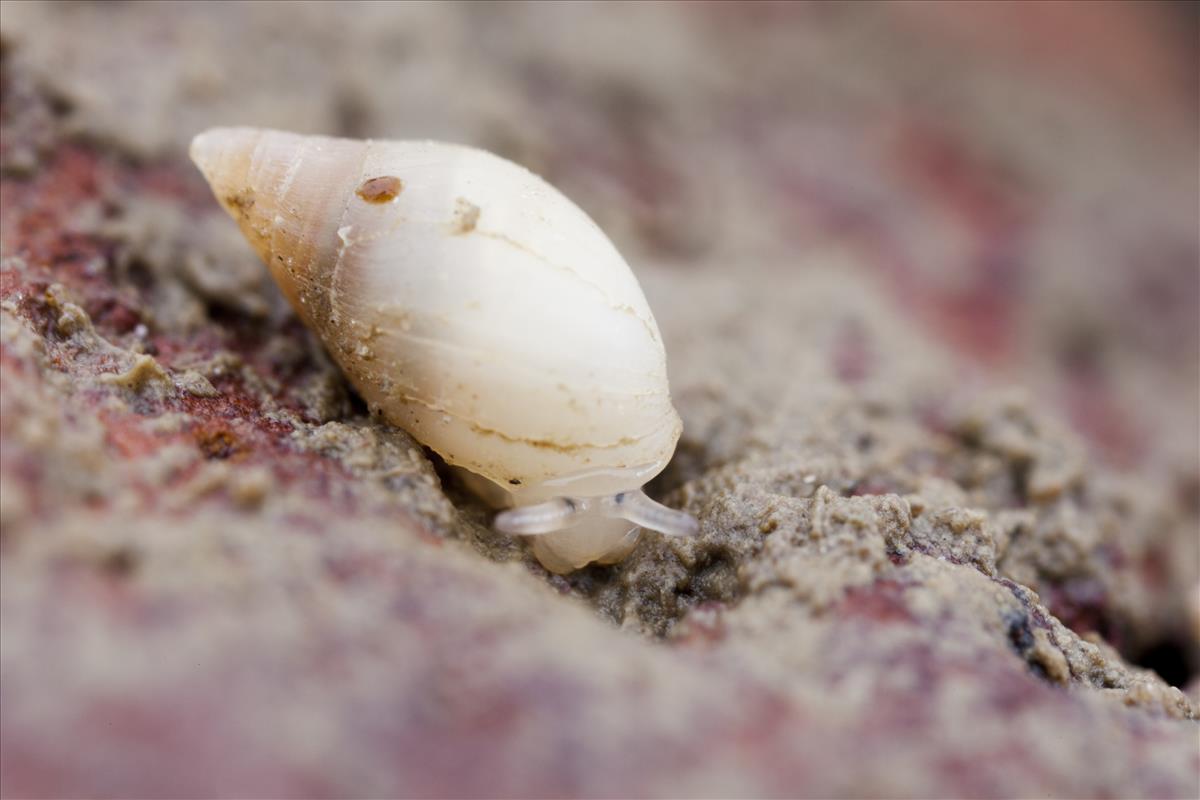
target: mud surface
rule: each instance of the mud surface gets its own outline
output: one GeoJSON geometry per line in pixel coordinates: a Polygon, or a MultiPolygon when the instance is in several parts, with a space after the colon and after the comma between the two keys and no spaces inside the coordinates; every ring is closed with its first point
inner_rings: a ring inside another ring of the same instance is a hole
{"type": "Polygon", "coordinates": [[[435,5],[134,5],[5,3],[0,121],[0,790],[6,796],[1165,796],[1200,796],[1200,538],[1200,377],[1195,18],[1160,5],[933,6],[435,5]],[[256,124],[329,134],[454,140],[489,148],[536,169],[593,215],[635,267],[664,335],[684,439],[651,494],[700,518],[695,542],[646,536],[625,563],[552,577],[517,543],[489,531],[487,511],[411,438],[374,421],[288,306],[183,154],[194,132],[218,124],[256,124]]]}

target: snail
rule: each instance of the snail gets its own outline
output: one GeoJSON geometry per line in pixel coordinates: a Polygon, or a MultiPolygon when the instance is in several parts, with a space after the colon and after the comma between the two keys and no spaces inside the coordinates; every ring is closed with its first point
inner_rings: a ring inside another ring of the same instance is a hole
{"type": "Polygon", "coordinates": [[[613,563],[626,557],[644,527],[669,536],[695,536],[699,526],[692,516],[654,502],[640,488],[670,461],[683,426],[670,399],[663,340],[640,286],[613,244],[582,210],[531,171],[483,150],[432,141],[359,141],[249,128],[216,128],[195,136],[189,152],[222,206],[234,218],[299,316],[316,334],[373,411],[440,455],[498,513],[492,525],[501,533],[533,537],[532,552],[547,569],[563,574],[591,562],[613,563]]]}

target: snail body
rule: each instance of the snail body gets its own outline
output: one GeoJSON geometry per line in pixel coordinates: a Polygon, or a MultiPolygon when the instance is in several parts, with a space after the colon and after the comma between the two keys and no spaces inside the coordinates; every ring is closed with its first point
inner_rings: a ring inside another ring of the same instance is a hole
{"type": "Polygon", "coordinates": [[[190,152],[222,206],[233,216],[302,320],[314,331],[371,408],[465,473],[469,486],[503,510],[493,524],[503,533],[534,536],[533,553],[550,570],[564,573],[592,561],[617,561],[635,545],[640,525],[671,535],[694,535],[696,520],[651,501],[639,488],[666,467],[679,437],[682,423],[671,402],[661,335],[635,277],[616,249],[590,218],[559,192],[526,169],[482,150],[436,142],[356,141],[248,128],[217,128],[195,137],[190,152]]]}

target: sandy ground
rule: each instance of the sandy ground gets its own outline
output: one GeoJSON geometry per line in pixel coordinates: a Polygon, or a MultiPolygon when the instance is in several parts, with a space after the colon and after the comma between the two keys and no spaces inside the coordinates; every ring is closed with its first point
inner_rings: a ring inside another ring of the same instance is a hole
{"type": "Polygon", "coordinates": [[[0,154],[0,790],[6,796],[1197,796],[1200,792],[1200,542],[1200,292],[1194,15],[1162,5],[746,5],[4,4],[0,154]],[[184,155],[193,133],[220,124],[251,124],[333,135],[448,139],[489,148],[540,172],[592,214],[634,266],[666,339],[673,395],[686,427],[674,460],[649,491],[701,520],[695,542],[646,537],[626,562],[553,577],[518,543],[488,530],[489,512],[407,435],[375,422],[292,312],[184,155]]]}

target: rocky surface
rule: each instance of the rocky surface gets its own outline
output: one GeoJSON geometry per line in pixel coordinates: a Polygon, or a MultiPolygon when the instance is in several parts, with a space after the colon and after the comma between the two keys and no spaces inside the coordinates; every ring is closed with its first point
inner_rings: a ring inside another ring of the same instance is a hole
{"type": "Polygon", "coordinates": [[[1200,379],[1194,58],[1195,19],[1169,7],[1116,5],[928,13],[930,6],[295,6],[285,19],[271,6],[4,4],[0,153],[0,790],[6,796],[1198,796],[1200,695],[1186,686],[1200,659],[1198,398],[1200,379]],[[552,577],[517,543],[488,531],[488,513],[406,434],[374,422],[285,303],[182,153],[197,129],[236,122],[349,135],[445,138],[487,146],[539,170],[592,213],[634,264],[665,336],[685,438],[652,493],[698,516],[703,534],[685,543],[647,536],[624,564],[552,577]]]}

